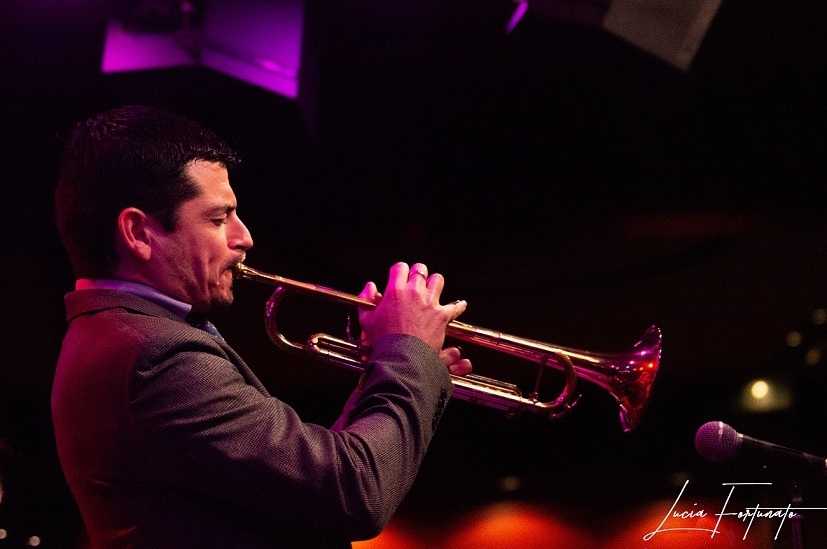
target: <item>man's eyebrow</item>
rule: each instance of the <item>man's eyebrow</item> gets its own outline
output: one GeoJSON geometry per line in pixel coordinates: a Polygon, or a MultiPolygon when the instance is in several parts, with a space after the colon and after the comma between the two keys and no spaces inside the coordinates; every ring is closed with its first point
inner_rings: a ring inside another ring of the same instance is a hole
{"type": "Polygon", "coordinates": [[[236,210],[238,206],[228,203],[214,206],[209,208],[204,213],[209,216],[214,215],[222,215],[230,213],[236,210]]]}

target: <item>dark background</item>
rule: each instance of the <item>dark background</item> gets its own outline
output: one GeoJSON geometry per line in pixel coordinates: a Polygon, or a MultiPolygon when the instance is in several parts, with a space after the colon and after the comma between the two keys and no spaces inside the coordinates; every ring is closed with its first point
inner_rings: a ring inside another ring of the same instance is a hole
{"type": "MultiPolygon", "coordinates": [[[[98,71],[110,5],[102,1],[5,1],[0,19],[0,176],[5,216],[4,355],[0,385],[0,435],[5,441],[6,496],[0,514],[11,536],[40,534],[49,547],[67,547],[82,537],[81,525],[57,464],[47,406],[51,379],[64,329],[62,296],[74,283],[52,222],[52,196],[62,144],[72,124],[97,111],[127,103],[151,103],[176,110],[213,128],[241,153],[245,165],[233,178],[242,217],[257,240],[247,262],[260,269],[357,293],[368,278],[382,284],[393,261],[422,262],[446,277],[445,301],[468,299],[467,322],[570,347],[606,351],[625,351],[652,323],[664,330],[663,359],[652,401],[639,429],[622,434],[612,397],[585,382],[576,411],[555,422],[531,415],[511,420],[492,410],[452,401],[418,481],[399,515],[437,528],[476,506],[508,497],[588,514],[596,531],[641,505],[674,498],[685,477],[700,491],[718,495],[721,482],[758,475],[745,467],[705,464],[692,447],[695,430],[708,420],[723,420],[744,433],[819,455],[827,454],[824,401],[825,359],[806,364],[804,354],[823,345],[824,327],[811,321],[814,310],[827,306],[825,239],[825,14],[823,3],[725,0],[688,71],[681,71],[598,28],[528,16],[510,36],[503,31],[515,5],[497,0],[444,2],[422,0],[392,7],[378,2],[313,4],[308,19],[315,37],[313,101],[298,103],[206,69],[186,68],[103,75],[98,71]],[[761,376],[787,383],[794,405],[778,413],[748,414],[736,405],[744,383],[761,376]],[[523,488],[507,495],[497,490],[497,478],[520,475],[523,488]],[[790,331],[801,331],[804,344],[791,349],[785,341],[790,331]]],[[[297,407],[309,420],[330,423],[354,381],[353,375],[275,350],[263,329],[263,305],[270,289],[238,284],[236,306],[215,318],[221,330],[275,393],[297,407]]],[[[520,365],[466,346],[478,372],[503,377],[520,365]]],[[[811,537],[822,538],[826,516],[821,511],[807,521],[811,537]]],[[[805,493],[814,505],[822,503],[824,485],[813,481],[805,493]]],[[[784,500],[786,492],[777,484],[765,496],[784,500]]],[[[349,310],[326,324],[340,329],[349,310]]]]}

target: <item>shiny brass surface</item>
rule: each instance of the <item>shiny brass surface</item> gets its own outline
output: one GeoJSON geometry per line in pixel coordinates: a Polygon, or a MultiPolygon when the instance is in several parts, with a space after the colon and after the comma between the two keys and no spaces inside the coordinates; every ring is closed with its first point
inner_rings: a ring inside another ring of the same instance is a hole
{"type": "MultiPolygon", "coordinates": [[[[515,384],[474,374],[452,377],[454,388],[453,397],[514,414],[525,411],[545,414],[552,418],[560,417],[572,409],[579,399],[576,389],[578,379],[584,379],[605,389],[617,401],[622,429],[628,433],[637,427],[645,410],[659,366],[661,351],[661,330],[655,326],[650,327],[630,350],[617,353],[592,352],[563,347],[471,325],[454,320],[448,324],[445,336],[481,346],[539,364],[535,387],[526,397],[515,384]],[[548,401],[538,400],[541,377],[548,367],[565,373],[565,387],[556,399],[548,401]]],[[[268,335],[277,346],[292,352],[307,353],[323,361],[358,371],[363,370],[370,350],[357,341],[341,339],[322,333],[310,336],[304,344],[287,339],[276,325],[276,313],[280,301],[292,292],[371,310],[375,305],[352,294],[259,271],[239,263],[235,270],[235,277],[270,285],[276,288],[266,305],[265,319],[268,335]]]]}

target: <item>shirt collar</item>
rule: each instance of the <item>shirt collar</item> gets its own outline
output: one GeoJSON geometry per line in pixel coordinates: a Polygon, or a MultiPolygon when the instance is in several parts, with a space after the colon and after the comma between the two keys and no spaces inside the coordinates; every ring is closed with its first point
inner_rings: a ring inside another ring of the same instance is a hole
{"type": "Polygon", "coordinates": [[[75,284],[75,290],[99,289],[114,290],[129,293],[148,300],[167,309],[183,318],[191,311],[192,305],[176,299],[156,289],[146,285],[134,282],[110,279],[90,279],[78,279],[75,284]]]}

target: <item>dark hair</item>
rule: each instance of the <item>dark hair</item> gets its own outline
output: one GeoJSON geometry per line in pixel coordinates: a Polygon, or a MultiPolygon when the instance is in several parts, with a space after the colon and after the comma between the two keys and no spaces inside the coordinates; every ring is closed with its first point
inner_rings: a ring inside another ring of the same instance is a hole
{"type": "Polygon", "coordinates": [[[115,244],[116,224],[119,213],[127,207],[135,207],[156,218],[167,231],[174,231],[179,205],[197,195],[197,189],[185,172],[187,165],[195,159],[222,163],[229,170],[239,162],[235,153],[213,133],[191,120],[157,108],[141,106],[127,106],[108,111],[90,118],[75,127],[63,157],[55,199],[57,225],[61,240],[69,255],[76,278],[104,278],[112,276],[118,261],[115,244]]]}

